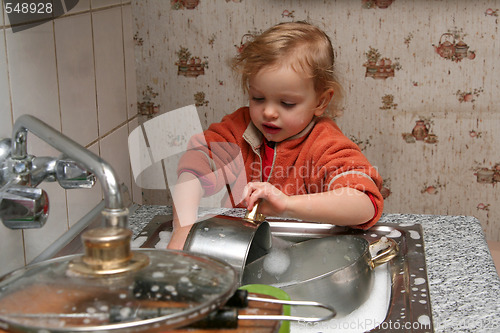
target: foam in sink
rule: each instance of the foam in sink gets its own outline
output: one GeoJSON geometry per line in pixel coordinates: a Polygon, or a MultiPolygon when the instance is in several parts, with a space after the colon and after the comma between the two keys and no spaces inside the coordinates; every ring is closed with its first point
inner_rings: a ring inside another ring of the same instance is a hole
{"type": "MultiPolygon", "coordinates": [[[[369,297],[360,307],[349,314],[342,317],[337,317],[328,321],[312,323],[300,322],[291,322],[290,329],[290,333],[301,332],[325,332],[359,333],[368,331],[380,325],[385,319],[389,308],[391,293],[391,279],[387,265],[382,265],[374,269],[374,282],[369,297]]],[[[300,315],[300,309],[295,313],[292,306],[292,315],[300,315]]]]}

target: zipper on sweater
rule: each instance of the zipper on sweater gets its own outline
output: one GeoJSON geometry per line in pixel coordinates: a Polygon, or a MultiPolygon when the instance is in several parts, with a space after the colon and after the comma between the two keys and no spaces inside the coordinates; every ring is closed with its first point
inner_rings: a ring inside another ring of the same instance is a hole
{"type": "MultiPolygon", "coordinates": [[[[271,167],[268,178],[267,177],[267,181],[268,183],[273,174],[275,162],[276,160],[278,144],[279,143],[275,142],[274,145],[273,161],[272,162],[271,167]]],[[[262,159],[261,161],[261,180],[262,178],[263,171],[262,168],[262,159]]]]}
{"type": "MultiPolygon", "coordinates": [[[[263,180],[263,168],[262,163],[263,165],[263,160],[260,154],[260,150],[259,152],[253,145],[250,145],[253,152],[258,156],[260,163],[260,182],[264,181],[263,180]]],[[[273,162],[274,164],[274,161],[273,162]]]]}

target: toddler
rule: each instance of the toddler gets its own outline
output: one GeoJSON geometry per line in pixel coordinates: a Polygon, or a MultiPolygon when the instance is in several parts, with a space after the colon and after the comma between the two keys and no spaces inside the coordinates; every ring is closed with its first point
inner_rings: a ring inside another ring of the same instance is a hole
{"type": "Polygon", "coordinates": [[[276,24],[247,44],[242,51],[233,61],[233,68],[241,75],[242,85],[249,98],[249,107],[243,107],[224,117],[220,123],[213,124],[200,136],[191,138],[190,150],[181,158],[179,165],[179,177],[174,196],[174,230],[168,248],[181,250],[192,224],[196,222],[198,205],[202,197],[215,193],[244,174],[247,185],[243,192],[242,206],[250,210],[259,202],[259,212],[267,216],[279,216],[366,229],[375,224],[382,214],[383,200],[379,190],[383,181],[375,168],[371,166],[356,144],[346,138],[329,115],[342,94],[342,90],[334,74],[334,53],[330,39],[320,28],[305,22],[276,24]],[[244,167],[223,167],[235,155],[223,149],[210,149],[210,144],[226,142],[238,147],[243,159],[244,167]],[[203,146],[202,142],[206,142],[207,149],[195,148],[203,146]]]}

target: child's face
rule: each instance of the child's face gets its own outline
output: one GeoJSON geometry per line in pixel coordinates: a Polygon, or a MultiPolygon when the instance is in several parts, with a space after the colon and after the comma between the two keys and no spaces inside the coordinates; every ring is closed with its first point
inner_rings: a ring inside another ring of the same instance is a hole
{"type": "Polygon", "coordinates": [[[314,116],[319,116],[323,113],[325,108],[320,106],[320,97],[315,90],[312,78],[306,77],[305,75],[298,73],[288,66],[279,66],[281,67],[264,68],[249,80],[250,116],[255,126],[261,131],[268,141],[280,142],[297,134],[303,130],[311,121],[314,116]]]}

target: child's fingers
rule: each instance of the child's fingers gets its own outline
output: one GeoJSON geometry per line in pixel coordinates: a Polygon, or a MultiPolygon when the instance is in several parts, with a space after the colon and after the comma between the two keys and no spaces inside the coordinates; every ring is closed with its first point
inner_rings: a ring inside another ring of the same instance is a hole
{"type": "Polygon", "coordinates": [[[261,197],[262,192],[260,189],[256,188],[252,188],[251,191],[250,195],[249,193],[248,205],[248,209],[251,210],[255,207],[254,206],[261,197]]]}
{"type": "Polygon", "coordinates": [[[245,186],[246,191],[245,200],[247,207],[248,211],[249,210],[253,209],[254,206],[257,201],[261,198],[263,198],[264,190],[263,192],[261,183],[251,182],[253,183],[248,183],[246,187],[245,186]]]}
{"type": "Polygon", "coordinates": [[[247,207],[250,207],[250,200],[251,196],[255,190],[255,187],[252,185],[255,183],[248,183],[245,187],[243,193],[243,201],[247,207]]]}
{"type": "Polygon", "coordinates": [[[288,204],[288,197],[281,191],[276,187],[268,183],[264,182],[254,183],[249,187],[252,191],[249,200],[251,204],[248,209],[253,209],[253,205],[259,200],[263,201],[259,206],[259,212],[265,215],[279,216],[285,211],[288,204]]]}

